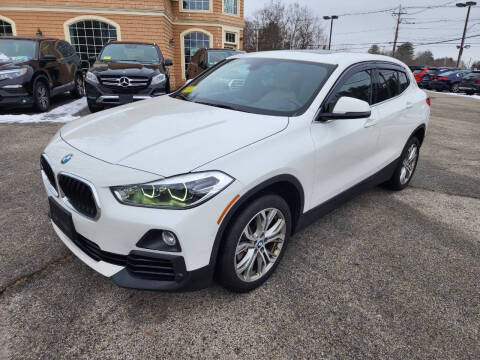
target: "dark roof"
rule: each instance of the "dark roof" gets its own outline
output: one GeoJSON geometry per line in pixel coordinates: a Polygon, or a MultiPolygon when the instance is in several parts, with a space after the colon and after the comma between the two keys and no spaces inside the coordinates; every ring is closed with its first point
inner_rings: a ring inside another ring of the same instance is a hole
{"type": "Polygon", "coordinates": [[[32,41],[47,40],[59,40],[59,39],[43,37],[35,37],[17,36],[0,36],[0,39],[19,40],[28,40],[32,41]]]}

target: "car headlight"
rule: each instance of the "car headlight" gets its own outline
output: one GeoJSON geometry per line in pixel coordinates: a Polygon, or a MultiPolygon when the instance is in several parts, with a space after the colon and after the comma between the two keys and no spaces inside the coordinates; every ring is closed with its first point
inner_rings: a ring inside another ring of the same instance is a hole
{"type": "Polygon", "coordinates": [[[110,188],[119,202],[127,205],[157,208],[184,209],[197,206],[211,198],[223,190],[235,180],[226,174],[218,171],[192,173],[164,179],[152,183],[123,186],[117,186],[110,188]]]}
{"type": "Polygon", "coordinates": [[[12,79],[25,75],[27,72],[27,68],[22,68],[20,69],[8,70],[0,71],[0,80],[11,79],[12,79]]]}
{"type": "Polygon", "coordinates": [[[90,82],[95,84],[99,84],[99,82],[97,76],[91,72],[87,72],[86,76],[86,80],[90,82]]]}
{"type": "Polygon", "coordinates": [[[161,73],[159,74],[154,76],[151,81],[151,85],[156,85],[162,83],[166,78],[165,74],[161,73]]]}

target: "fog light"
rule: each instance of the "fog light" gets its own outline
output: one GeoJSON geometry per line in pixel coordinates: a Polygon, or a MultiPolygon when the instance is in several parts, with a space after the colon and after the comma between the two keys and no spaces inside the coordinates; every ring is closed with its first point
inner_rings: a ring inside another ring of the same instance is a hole
{"type": "Polygon", "coordinates": [[[162,240],[169,246],[175,246],[177,241],[175,234],[169,231],[163,231],[162,234],[162,240]]]}

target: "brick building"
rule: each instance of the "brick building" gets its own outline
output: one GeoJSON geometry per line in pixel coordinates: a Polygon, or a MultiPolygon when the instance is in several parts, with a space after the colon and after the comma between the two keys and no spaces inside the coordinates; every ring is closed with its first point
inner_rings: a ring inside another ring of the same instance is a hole
{"type": "Polygon", "coordinates": [[[172,88],[181,85],[185,79],[185,68],[194,52],[201,47],[230,48],[243,49],[244,0],[73,0],[25,0],[17,2],[13,0],[0,0],[0,35],[32,36],[40,33],[44,36],[65,39],[73,45],[83,60],[88,60],[89,56],[98,54],[104,44],[111,39],[127,41],[150,41],[158,44],[166,58],[171,58],[174,62],[171,75],[172,88]]]}

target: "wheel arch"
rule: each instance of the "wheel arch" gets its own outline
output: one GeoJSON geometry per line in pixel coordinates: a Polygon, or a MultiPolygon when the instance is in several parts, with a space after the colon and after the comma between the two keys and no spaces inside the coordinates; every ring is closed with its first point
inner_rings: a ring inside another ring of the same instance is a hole
{"type": "Polygon", "coordinates": [[[274,193],[280,196],[286,201],[290,208],[292,217],[292,234],[295,232],[300,216],[303,212],[304,202],[304,191],[300,182],[295,176],[287,174],[275,176],[257,185],[241,196],[228,212],[221,223],[216,235],[210,259],[210,265],[215,266],[224,236],[236,215],[241,211],[254,199],[266,194],[274,193]]]}
{"type": "Polygon", "coordinates": [[[427,125],[423,124],[419,126],[412,132],[412,133],[408,139],[407,142],[413,137],[417,137],[419,139],[420,145],[421,146],[422,146],[426,133],[426,126],[427,125]]]}
{"type": "Polygon", "coordinates": [[[32,80],[30,83],[30,89],[29,89],[33,96],[33,91],[35,86],[38,81],[44,81],[50,91],[51,89],[51,85],[49,79],[47,75],[41,71],[38,71],[32,75],[32,80]]]}

